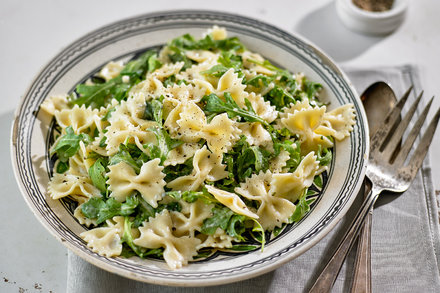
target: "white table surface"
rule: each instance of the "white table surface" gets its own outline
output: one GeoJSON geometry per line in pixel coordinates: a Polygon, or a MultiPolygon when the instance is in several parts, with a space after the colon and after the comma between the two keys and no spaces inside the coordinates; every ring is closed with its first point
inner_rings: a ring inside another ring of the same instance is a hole
{"type": "MultiPolygon", "coordinates": [[[[440,50],[440,1],[430,0],[411,1],[405,21],[397,31],[387,37],[370,37],[351,32],[343,26],[337,17],[332,0],[303,1],[299,0],[279,1],[236,0],[208,1],[204,0],[178,1],[88,1],[84,0],[68,1],[43,0],[34,1],[0,0],[0,83],[1,87],[0,104],[0,188],[3,200],[0,206],[0,292],[64,292],[66,287],[67,250],[53,238],[37,221],[23,200],[13,175],[9,149],[10,129],[15,109],[21,97],[38,71],[58,52],[73,41],[92,30],[117,20],[150,12],[174,9],[210,9],[237,13],[267,22],[293,33],[300,33],[326,51],[338,64],[361,67],[371,67],[389,65],[415,64],[420,67],[422,83],[427,96],[440,95],[440,50]]],[[[435,189],[440,191],[440,158],[440,130],[434,138],[430,153],[435,189]]],[[[433,109],[440,107],[440,98],[434,98],[433,109]]],[[[433,116],[432,110],[429,117],[433,116]]]]}

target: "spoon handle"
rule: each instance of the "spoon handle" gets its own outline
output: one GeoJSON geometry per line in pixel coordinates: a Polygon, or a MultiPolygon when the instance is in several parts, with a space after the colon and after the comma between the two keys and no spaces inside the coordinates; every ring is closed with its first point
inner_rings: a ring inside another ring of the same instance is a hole
{"type": "MultiPolygon", "coordinates": [[[[361,231],[358,239],[358,243],[356,255],[356,260],[354,270],[354,274],[350,292],[353,293],[371,293],[371,239],[371,235],[372,215],[373,209],[371,209],[367,216],[363,227],[361,231]]],[[[366,181],[365,188],[365,196],[367,196],[370,188],[366,181]]]]}

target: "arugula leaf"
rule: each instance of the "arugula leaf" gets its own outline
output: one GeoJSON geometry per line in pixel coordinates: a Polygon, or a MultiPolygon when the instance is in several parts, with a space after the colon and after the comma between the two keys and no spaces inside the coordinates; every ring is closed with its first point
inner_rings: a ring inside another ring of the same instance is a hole
{"type": "Polygon", "coordinates": [[[253,59],[248,59],[248,61],[266,68],[266,69],[277,72],[281,72],[285,71],[280,68],[275,66],[276,65],[271,64],[271,62],[267,60],[261,61],[260,61],[253,59]]]}
{"type": "Polygon", "coordinates": [[[256,232],[260,233],[260,237],[255,238],[261,243],[261,252],[262,250],[263,252],[266,241],[265,236],[265,232],[262,226],[256,219],[250,218],[250,219],[254,221],[254,226],[252,230],[252,232],[256,232]]]}
{"type": "Polygon", "coordinates": [[[101,121],[109,121],[107,120],[111,117],[112,113],[117,109],[114,107],[113,107],[109,109],[104,116],[104,117],[101,118],[101,121]]]}
{"type": "Polygon", "coordinates": [[[238,156],[237,163],[237,171],[238,177],[240,182],[244,181],[246,177],[250,177],[251,174],[255,172],[257,175],[261,171],[266,171],[269,165],[268,161],[271,157],[271,153],[257,146],[248,146],[245,148],[243,148],[240,156],[238,156]]]}
{"type": "Polygon", "coordinates": [[[318,83],[313,82],[308,80],[305,80],[304,85],[304,90],[309,100],[313,100],[322,89],[322,85],[318,83]]]}
{"type": "Polygon", "coordinates": [[[289,172],[293,172],[301,162],[301,152],[300,141],[293,142],[290,140],[285,140],[281,142],[277,142],[274,144],[275,154],[278,155],[281,149],[281,148],[288,152],[289,154],[289,159],[286,163],[286,167],[289,168],[289,172]]]}
{"type": "Polygon", "coordinates": [[[203,50],[218,51],[216,50],[225,51],[233,51],[242,52],[245,48],[243,44],[235,37],[222,40],[214,40],[211,35],[207,34],[205,38],[197,40],[189,34],[184,35],[174,39],[168,43],[168,47],[172,53],[168,55],[170,59],[173,63],[178,62],[184,62],[183,71],[191,67],[195,62],[187,57],[185,54],[185,51],[190,50],[203,50]]]}
{"type": "Polygon", "coordinates": [[[192,157],[188,159],[182,164],[178,164],[174,166],[171,165],[167,166],[163,169],[163,173],[167,175],[165,177],[164,179],[167,183],[179,177],[184,176],[191,174],[191,173],[193,169],[193,157],[192,157]]]}
{"type": "Polygon", "coordinates": [[[314,177],[313,184],[317,186],[318,188],[322,188],[323,184],[322,177],[319,175],[318,175],[314,177]]]}
{"type": "Polygon", "coordinates": [[[228,250],[237,251],[250,251],[254,250],[258,248],[258,246],[254,245],[239,244],[235,244],[230,248],[228,248],[228,250]]]}
{"type": "Polygon", "coordinates": [[[289,222],[297,222],[301,220],[305,215],[306,213],[310,211],[310,206],[316,199],[317,198],[307,199],[307,197],[303,195],[299,200],[296,206],[296,208],[294,212],[290,218],[289,217],[289,222]]]}
{"type": "Polygon", "coordinates": [[[219,63],[208,70],[200,72],[203,74],[210,75],[216,77],[220,77],[230,69],[232,68],[237,73],[239,78],[243,78],[243,84],[245,81],[245,76],[241,69],[243,69],[242,60],[241,56],[237,55],[230,51],[223,51],[217,60],[219,63]]]}
{"type": "Polygon", "coordinates": [[[234,54],[232,51],[223,51],[219,57],[217,61],[224,66],[228,68],[233,68],[237,73],[237,71],[241,72],[241,70],[243,67],[242,57],[239,55],[234,54]]]}
{"type": "Polygon", "coordinates": [[[113,198],[109,198],[109,199],[105,201],[101,198],[97,197],[92,197],[85,203],[81,206],[81,210],[84,215],[88,218],[97,219],[97,223],[98,225],[102,223],[106,220],[118,215],[120,211],[121,203],[117,201],[113,198]]]}
{"type": "Polygon", "coordinates": [[[247,109],[240,108],[229,93],[225,92],[224,95],[225,101],[223,101],[215,94],[211,94],[203,97],[201,100],[202,103],[205,103],[204,112],[208,115],[216,114],[227,113],[229,118],[233,118],[238,116],[246,121],[251,122],[258,122],[266,126],[270,127],[267,121],[258,116],[255,112],[249,100],[245,99],[247,109]]]}
{"type": "Polygon", "coordinates": [[[218,201],[208,192],[207,191],[204,187],[202,191],[172,191],[166,192],[166,196],[167,195],[177,200],[181,199],[189,203],[193,203],[200,199],[201,200],[207,204],[214,203],[218,203],[218,201]]]}
{"type": "Polygon", "coordinates": [[[167,130],[163,126],[163,105],[162,101],[164,98],[162,95],[159,99],[155,99],[151,101],[146,103],[146,106],[144,114],[144,118],[149,120],[153,120],[157,122],[158,126],[147,129],[155,134],[157,143],[155,144],[151,143],[144,145],[144,148],[148,149],[150,154],[150,158],[160,158],[162,164],[166,159],[169,152],[173,149],[184,143],[179,140],[171,138],[167,130]]]}
{"type": "Polygon", "coordinates": [[[147,249],[144,248],[136,245],[133,242],[133,236],[131,232],[133,223],[129,220],[129,217],[125,217],[124,222],[124,231],[123,235],[121,239],[121,242],[127,244],[132,250],[135,254],[142,258],[146,256],[147,249]]]}
{"type": "Polygon", "coordinates": [[[134,83],[145,76],[147,72],[152,72],[157,68],[161,67],[161,65],[157,58],[157,52],[154,50],[149,50],[144,53],[138,58],[127,63],[120,73],[121,76],[126,75],[130,77],[130,83],[134,83]]]}
{"type": "Polygon", "coordinates": [[[69,163],[68,161],[66,162],[58,161],[58,163],[56,167],[56,172],[60,174],[64,173],[65,172],[69,169],[70,165],[69,167],[69,163]]]}
{"type": "Polygon", "coordinates": [[[88,172],[94,186],[98,188],[101,192],[105,192],[107,190],[106,185],[106,180],[105,176],[106,172],[105,168],[107,163],[102,157],[95,161],[95,163],[89,168],[88,172]]]}
{"type": "Polygon", "coordinates": [[[128,216],[134,213],[135,211],[135,210],[139,204],[139,198],[137,195],[128,196],[125,202],[121,204],[120,213],[120,215],[124,216],[128,216]]]}
{"type": "Polygon", "coordinates": [[[69,158],[75,155],[79,149],[80,145],[80,141],[82,141],[87,145],[90,141],[90,137],[86,134],[82,133],[78,135],[75,134],[72,127],[70,126],[66,128],[66,135],[62,136],[53,149],[51,153],[55,153],[58,155],[58,159],[62,162],[67,162],[69,158]]]}
{"type": "Polygon", "coordinates": [[[247,218],[243,215],[240,215],[234,214],[229,221],[228,226],[226,231],[228,235],[229,235],[236,238],[237,240],[241,241],[245,241],[245,239],[242,235],[245,231],[246,229],[244,223],[244,222],[247,218]]]}
{"type": "Polygon", "coordinates": [[[96,83],[91,85],[79,84],[76,88],[76,92],[80,95],[75,99],[71,99],[70,104],[82,106],[80,105],[90,106],[94,108],[98,108],[106,105],[113,99],[120,101],[126,98],[131,87],[135,84],[144,79],[147,72],[151,72],[163,65],[160,62],[157,58],[157,53],[151,49],[140,56],[140,57],[127,63],[118,76],[103,83],[96,83]],[[128,83],[122,77],[125,76],[130,76],[128,83]]]}
{"type": "Polygon", "coordinates": [[[195,62],[188,58],[183,51],[176,47],[169,46],[170,50],[176,52],[173,54],[169,54],[168,56],[173,63],[179,62],[183,62],[184,64],[184,65],[181,70],[185,70],[191,67],[195,62]]]}
{"type": "Polygon", "coordinates": [[[148,73],[153,72],[157,69],[161,67],[162,65],[162,64],[158,59],[156,54],[152,55],[147,59],[148,66],[148,70],[147,71],[148,73]]]}
{"type": "Polygon", "coordinates": [[[229,68],[223,65],[218,64],[216,65],[215,65],[208,70],[202,71],[201,74],[214,76],[215,77],[220,77],[229,70],[229,68]]]}
{"type": "Polygon", "coordinates": [[[330,164],[332,160],[332,151],[327,148],[322,148],[322,146],[320,145],[318,145],[318,149],[316,153],[317,157],[317,159],[320,163],[321,166],[325,166],[330,164]]]}
{"type": "Polygon", "coordinates": [[[213,235],[217,229],[218,228],[219,228],[226,231],[228,227],[229,222],[234,213],[233,211],[226,207],[221,207],[217,206],[212,209],[212,217],[208,218],[204,220],[201,229],[201,233],[209,235],[213,235]]]}
{"type": "Polygon", "coordinates": [[[240,42],[238,38],[236,37],[227,38],[222,40],[214,40],[210,34],[206,35],[203,39],[197,40],[190,34],[186,34],[176,38],[171,41],[168,46],[178,48],[182,50],[210,50],[212,51],[217,50],[228,51],[232,50],[241,52],[245,49],[244,45],[240,42]]]}
{"type": "Polygon", "coordinates": [[[132,215],[135,211],[139,204],[139,199],[137,195],[133,195],[128,197],[124,203],[121,203],[112,197],[106,199],[99,197],[92,197],[85,203],[81,206],[81,210],[85,217],[92,219],[97,219],[97,223],[98,225],[111,218],[115,216],[127,216],[132,215]]]}
{"type": "Polygon", "coordinates": [[[259,88],[261,85],[267,86],[270,82],[274,82],[275,84],[274,88],[269,91],[264,97],[268,101],[279,110],[298,100],[302,100],[305,96],[310,100],[311,104],[319,105],[321,103],[317,101],[316,97],[318,93],[322,88],[321,84],[309,81],[304,77],[301,84],[298,83],[295,76],[291,74],[288,70],[281,69],[271,64],[268,60],[264,60],[263,62],[255,60],[248,60],[251,62],[257,64],[275,72],[275,73],[272,77],[256,76],[247,83],[259,88]],[[303,89],[300,88],[302,83],[303,89]]]}
{"type": "Polygon", "coordinates": [[[259,88],[262,86],[267,87],[274,79],[274,77],[265,75],[259,74],[247,81],[246,84],[249,85],[259,88]]]}
{"type": "Polygon", "coordinates": [[[156,135],[157,145],[152,146],[151,144],[144,146],[150,149],[150,153],[152,153],[152,157],[160,158],[162,164],[166,159],[169,152],[173,149],[183,144],[184,142],[176,139],[172,139],[168,133],[164,128],[158,127],[153,127],[148,129],[156,135]]]}
{"type": "Polygon", "coordinates": [[[155,99],[146,102],[143,118],[147,120],[156,121],[161,127],[163,124],[163,105],[162,101],[164,97],[162,95],[159,99],[155,99]]]}
{"type": "Polygon", "coordinates": [[[134,221],[134,227],[138,227],[141,226],[144,221],[149,219],[150,218],[154,218],[156,213],[156,209],[155,209],[150,205],[142,198],[141,197],[137,199],[139,200],[138,211],[136,214],[134,221]]]}
{"type": "Polygon", "coordinates": [[[181,205],[177,202],[170,202],[165,204],[163,203],[158,203],[158,207],[156,209],[149,204],[139,195],[137,195],[136,199],[131,206],[133,209],[136,202],[137,204],[133,223],[134,227],[138,227],[142,225],[144,221],[148,221],[150,218],[154,218],[156,214],[161,212],[162,210],[166,209],[170,211],[181,211],[181,205]]]}
{"type": "Polygon", "coordinates": [[[109,159],[109,165],[113,165],[117,164],[121,162],[125,162],[133,168],[138,175],[139,173],[141,168],[141,164],[140,164],[135,160],[133,158],[125,145],[121,144],[119,147],[119,151],[109,159]]]}
{"type": "Polygon", "coordinates": [[[223,163],[226,164],[226,169],[228,172],[228,177],[224,179],[214,182],[215,186],[232,192],[236,186],[238,186],[239,182],[243,182],[246,178],[251,176],[252,174],[267,170],[269,166],[269,161],[274,155],[274,154],[258,146],[250,146],[243,134],[238,141],[234,145],[231,151],[225,154],[223,158],[223,163]]]}
{"type": "Polygon", "coordinates": [[[265,100],[270,102],[272,104],[271,105],[275,106],[277,110],[281,110],[282,108],[286,107],[292,103],[296,103],[296,99],[288,92],[282,87],[278,85],[276,85],[265,95],[264,96],[265,100]]]}
{"type": "Polygon", "coordinates": [[[188,82],[184,80],[177,80],[176,76],[174,74],[166,78],[163,82],[164,87],[174,86],[173,85],[175,84],[180,85],[184,84],[188,85],[188,82]]]}

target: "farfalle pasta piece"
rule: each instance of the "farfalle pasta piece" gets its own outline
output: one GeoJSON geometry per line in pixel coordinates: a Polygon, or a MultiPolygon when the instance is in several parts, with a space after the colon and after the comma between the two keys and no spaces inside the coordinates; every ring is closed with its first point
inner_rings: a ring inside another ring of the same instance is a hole
{"type": "Polygon", "coordinates": [[[187,160],[192,157],[195,153],[200,147],[197,143],[184,143],[179,146],[173,149],[169,152],[167,157],[163,164],[166,166],[172,165],[173,166],[184,163],[187,160]]]}
{"type": "Polygon", "coordinates": [[[168,63],[157,69],[153,72],[152,71],[151,76],[163,82],[166,78],[176,74],[180,72],[185,63],[182,62],[178,62],[174,63],[168,63]]]}
{"type": "Polygon", "coordinates": [[[212,52],[204,50],[191,50],[185,52],[186,56],[192,60],[193,60],[199,63],[205,62],[208,63],[214,63],[217,61],[218,57],[218,55],[212,52]]]}
{"type": "Polygon", "coordinates": [[[270,184],[271,187],[270,190],[275,196],[287,199],[294,203],[301,195],[304,190],[312,185],[314,177],[319,169],[319,164],[313,151],[304,158],[293,173],[287,173],[273,174],[270,184]]]}
{"type": "Polygon", "coordinates": [[[226,152],[231,147],[233,142],[238,139],[241,132],[235,125],[233,121],[229,119],[226,113],[214,117],[209,124],[204,113],[193,101],[188,101],[186,104],[180,103],[170,112],[166,119],[164,124],[173,136],[186,142],[190,142],[194,143],[203,138],[207,141],[208,146],[212,152],[217,154],[226,152]]]}
{"type": "Polygon", "coordinates": [[[281,173],[283,172],[283,168],[285,168],[287,164],[287,162],[290,158],[290,153],[284,150],[281,150],[278,156],[277,156],[273,158],[269,161],[269,171],[270,169],[272,173],[281,173]]]}
{"type": "Polygon", "coordinates": [[[353,104],[346,104],[324,114],[323,121],[320,127],[317,128],[315,132],[318,134],[327,135],[331,135],[338,140],[342,140],[346,137],[349,136],[355,124],[355,112],[353,104]],[[325,134],[329,132],[331,134],[325,134]]]}
{"type": "Polygon", "coordinates": [[[130,89],[129,96],[134,98],[145,99],[147,102],[155,97],[160,96],[164,91],[164,86],[162,82],[157,78],[151,75],[147,75],[147,78],[143,81],[134,86],[130,89]]]}
{"type": "Polygon", "coordinates": [[[203,72],[208,70],[213,67],[217,63],[212,59],[210,59],[196,65],[194,65],[184,71],[179,72],[181,73],[176,74],[176,78],[179,80],[206,80],[211,81],[210,77],[202,73],[203,72]]]}
{"type": "Polygon", "coordinates": [[[272,148],[273,146],[273,142],[270,133],[263,127],[261,123],[253,122],[254,123],[246,122],[241,123],[236,123],[237,128],[241,129],[241,134],[245,136],[247,142],[251,145],[267,147],[272,148]]]}
{"type": "Polygon", "coordinates": [[[163,247],[164,248],[163,257],[170,268],[175,269],[180,268],[184,265],[187,265],[188,261],[191,261],[196,254],[197,256],[197,251],[196,247],[200,244],[200,240],[194,237],[185,236],[179,237],[174,236],[171,229],[172,225],[172,220],[168,210],[163,210],[160,214],[156,214],[156,218],[150,218],[149,222],[144,222],[142,226],[138,228],[141,234],[139,238],[135,239],[133,243],[139,246],[152,249],[163,247]]]}
{"type": "Polygon", "coordinates": [[[146,102],[145,97],[130,97],[125,101],[121,101],[118,105],[114,106],[114,111],[110,114],[110,118],[107,118],[111,125],[121,120],[125,122],[124,123],[132,125],[135,127],[138,127],[142,130],[146,130],[156,123],[152,121],[148,121],[143,118],[145,112],[146,102]]]}
{"type": "Polygon", "coordinates": [[[226,166],[222,164],[222,155],[216,155],[211,152],[204,145],[201,149],[197,150],[193,158],[193,170],[190,175],[182,176],[175,179],[167,184],[167,187],[173,190],[192,191],[198,190],[205,180],[212,181],[217,181],[224,178],[228,175],[228,172],[224,170],[226,166]]]}
{"type": "Polygon", "coordinates": [[[97,226],[97,219],[86,218],[82,212],[82,204],[80,204],[74,211],[74,216],[78,221],[81,225],[85,225],[88,227],[93,226],[97,226]]]}
{"type": "Polygon", "coordinates": [[[181,212],[175,211],[171,211],[170,214],[172,219],[173,225],[173,232],[177,237],[186,236],[195,237],[195,232],[200,231],[204,220],[212,215],[211,211],[214,205],[210,204],[205,204],[202,200],[198,200],[195,202],[190,204],[180,200],[180,204],[183,206],[181,212]]]}
{"type": "Polygon", "coordinates": [[[242,58],[244,67],[258,73],[271,76],[275,74],[275,72],[268,69],[251,61],[255,60],[259,62],[264,62],[264,59],[260,54],[251,52],[250,51],[246,51],[241,54],[242,58]]]}
{"type": "Polygon", "coordinates": [[[246,205],[240,198],[237,194],[231,193],[214,187],[206,184],[207,191],[211,194],[221,203],[236,213],[242,215],[252,218],[257,219],[260,217],[251,211],[246,205]]]}
{"type": "Polygon", "coordinates": [[[245,106],[245,97],[247,96],[245,92],[246,85],[242,84],[243,79],[238,77],[238,74],[233,71],[235,70],[231,68],[222,75],[218,82],[215,92],[218,96],[223,96],[224,93],[227,92],[231,94],[231,96],[238,105],[238,106],[243,107],[245,106]]]}
{"type": "Polygon", "coordinates": [[[54,199],[59,199],[68,196],[78,196],[86,198],[92,198],[90,197],[100,196],[100,191],[92,183],[90,178],[84,176],[72,175],[67,172],[63,174],[55,173],[48,185],[48,192],[50,196],[54,199]]]}
{"type": "MultiPolygon", "coordinates": [[[[183,102],[192,101],[196,103],[200,101],[202,99],[206,92],[207,91],[199,86],[190,84],[187,85],[183,83],[179,85],[177,84],[170,86],[165,89],[165,93],[167,93],[173,98],[178,101],[183,102]]],[[[167,94],[163,95],[167,97],[167,94]]]]}
{"type": "Polygon", "coordinates": [[[60,111],[64,109],[68,109],[67,95],[55,95],[57,96],[52,96],[44,100],[42,104],[40,105],[40,109],[52,116],[55,115],[55,111],[60,111]]]}
{"type": "Polygon", "coordinates": [[[211,35],[214,41],[215,40],[223,40],[227,38],[227,32],[225,28],[214,25],[212,28],[208,29],[208,30],[206,33],[211,35]]]}
{"type": "Polygon", "coordinates": [[[199,234],[198,233],[197,238],[201,240],[203,242],[197,246],[197,250],[208,247],[215,248],[223,249],[226,248],[230,248],[234,245],[233,244],[232,242],[238,240],[233,237],[229,235],[223,230],[219,228],[217,228],[213,235],[199,234]]]}
{"type": "MultiPolygon", "coordinates": [[[[200,133],[206,125],[206,117],[203,111],[193,102],[189,102],[181,107],[176,107],[176,111],[179,111],[179,118],[176,122],[179,127],[173,132],[177,132],[177,136],[183,139],[188,142],[197,142],[201,137],[200,133]]],[[[167,126],[168,117],[164,125],[167,126]]],[[[170,113],[169,117],[176,114],[170,113]]]]}
{"type": "Polygon", "coordinates": [[[252,107],[258,116],[270,123],[274,121],[278,116],[278,112],[273,105],[272,107],[270,103],[270,102],[264,100],[264,98],[259,94],[251,93],[246,96],[246,97],[249,101],[251,103],[252,107]]]}
{"type": "Polygon", "coordinates": [[[228,117],[226,113],[224,113],[214,117],[210,123],[205,125],[200,136],[205,139],[209,148],[213,153],[218,154],[226,152],[230,149],[235,141],[239,139],[239,135],[241,134],[241,130],[236,127],[234,122],[230,119],[228,117]]]}
{"type": "Polygon", "coordinates": [[[320,134],[314,133],[316,129],[321,126],[326,109],[326,106],[313,108],[311,107],[305,107],[298,110],[294,110],[293,113],[287,113],[285,117],[281,119],[281,123],[291,132],[300,136],[301,146],[301,152],[305,154],[318,149],[318,144],[326,148],[332,147],[333,145],[332,141],[325,136],[320,134]]]}
{"type": "Polygon", "coordinates": [[[77,153],[73,156],[69,158],[69,173],[73,175],[77,175],[87,177],[89,168],[93,165],[95,160],[89,158],[90,154],[89,150],[85,145],[83,141],[79,141],[79,149],[77,153]]]}
{"type": "Polygon", "coordinates": [[[103,67],[100,71],[98,75],[103,78],[107,81],[116,77],[119,75],[124,66],[122,61],[117,62],[111,61],[103,67]]]}
{"type": "Polygon", "coordinates": [[[113,155],[118,152],[120,144],[125,144],[126,142],[135,143],[140,150],[147,152],[147,150],[142,146],[145,144],[152,143],[156,143],[156,138],[153,132],[147,131],[143,128],[156,125],[156,123],[152,121],[146,121],[144,126],[136,126],[122,119],[111,122],[111,125],[107,127],[107,131],[105,134],[106,139],[105,141],[106,145],[105,148],[107,152],[107,155],[113,155]]]}
{"type": "Polygon", "coordinates": [[[125,201],[127,197],[131,195],[133,192],[138,191],[146,202],[153,207],[158,207],[157,201],[161,200],[163,196],[164,187],[167,183],[163,180],[166,176],[162,172],[164,166],[160,166],[160,159],[157,158],[142,165],[139,175],[137,175],[131,166],[124,162],[109,166],[110,171],[108,174],[107,184],[109,184],[109,188],[112,192],[110,196],[121,202],[125,201]]]}
{"type": "Polygon", "coordinates": [[[85,133],[92,134],[96,129],[101,132],[105,128],[105,123],[101,119],[99,115],[99,110],[95,109],[87,108],[84,105],[80,107],[76,105],[71,109],[63,109],[59,111],[55,111],[55,117],[58,123],[62,128],[66,128],[71,126],[75,133],[85,133]]]}
{"type": "Polygon", "coordinates": [[[260,204],[257,211],[257,215],[259,216],[259,221],[264,230],[271,230],[275,227],[281,227],[282,224],[288,222],[296,207],[291,201],[283,198],[274,196],[270,190],[270,186],[272,179],[272,174],[269,170],[264,173],[261,171],[258,175],[254,174],[251,178],[247,178],[245,182],[240,184],[240,187],[235,188],[235,192],[250,200],[257,200],[260,204]]]}
{"type": "Polygon", "coordinates": [[[111,220],[107,220],[106,222],[108,226],[106,227],[95,228],[81,233],[80,235],[83,240],[87,242],[87,246],[91,248],[95,252],[107,257],[119,256],[122,251],[122,247],[121,238],[124,232],[124,217],[116,216],[111,220]]]}

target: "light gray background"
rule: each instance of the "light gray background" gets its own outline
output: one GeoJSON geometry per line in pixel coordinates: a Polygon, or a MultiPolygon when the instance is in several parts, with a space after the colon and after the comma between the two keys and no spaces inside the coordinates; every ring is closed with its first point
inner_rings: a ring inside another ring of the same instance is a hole
{"type": "MultiPolygon", "coordinates": [[[[440,66],[439,50],[440,44],[440,2],[433,0],[411,1],[405,22],[394,34],[384,37],[369,37],[354,33],[343,27],[336,15],[333,0],[303,1],[299,0],[281,1],[231,0],[213,1],[110,1],[57,1],[53,0],[31,1],[1,0],[0,5],[0,79],[1,90],[0,103],[0,188],[3,199],[0,205],[0,292],[64,292],[66,287],[67,251],[36,220],[21,197],[13,175],[9,155],[9,136],[14,111],[22,95],[33,78],[49,59],[74,40],[94,29],[120,19],[150,12],[173,9],[209,9],[226,11],[260,19],[293,33],[300,33],[323,49],[339,64],[359,68],[370,68],[386,65],[416,64],[420,70],[421,79],[426,95],[440,94],[440,84],[438,70],[440,66]]],[[[435,190],[440,190],[440,158],[437,153],[440,148],[440,131],[434,139],[431,149],[431,160],[435,190]]],[[[433,109],[440,107],[440,100],[435,98],[433,109]]]]}

